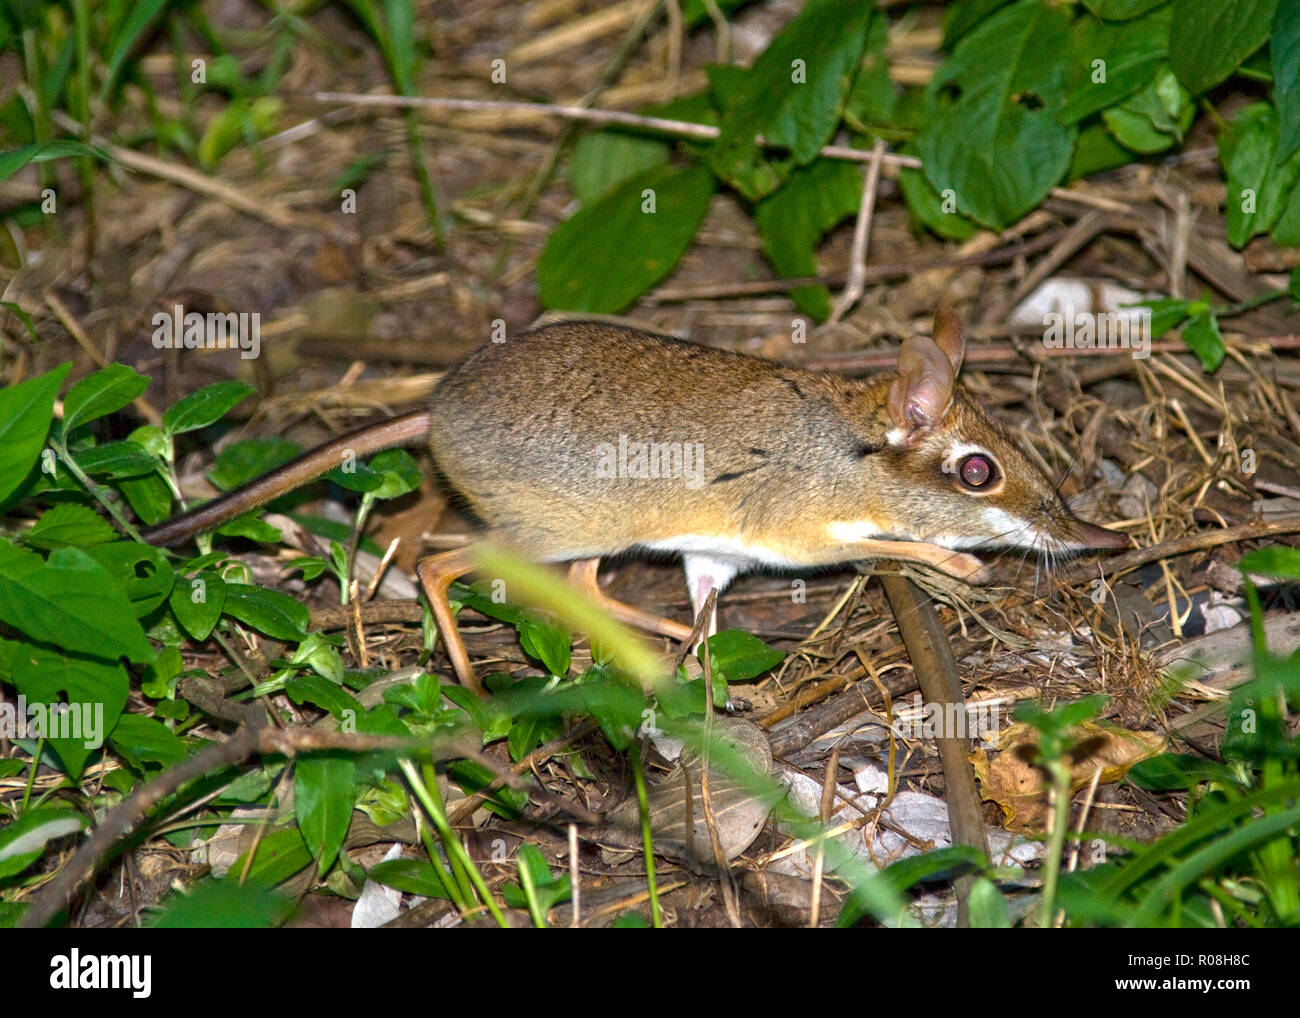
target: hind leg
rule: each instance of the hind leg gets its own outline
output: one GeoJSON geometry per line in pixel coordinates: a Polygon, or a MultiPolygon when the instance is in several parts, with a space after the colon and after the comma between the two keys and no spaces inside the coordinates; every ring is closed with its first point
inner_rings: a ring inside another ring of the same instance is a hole
{"type": "Polygon", "coordinates": [[[434,616],[449,657],[460,683],[480,696],[484,696],[484,690],[475,673],[451,610],[447,593],[451,582],[474,569],[471,547],[464,547],[422,558],[417,564],[416,572],[434,616]]]}
{"type": "Polygon", "coordinates": [[[600,562],[599,557],[573,561],[569,573],[569,581],[606,612],[620,621],[639,629],[683,641],[690,639],[692,628],[631,606],[606,595],[598,585],[597,572],[600,562]]]}

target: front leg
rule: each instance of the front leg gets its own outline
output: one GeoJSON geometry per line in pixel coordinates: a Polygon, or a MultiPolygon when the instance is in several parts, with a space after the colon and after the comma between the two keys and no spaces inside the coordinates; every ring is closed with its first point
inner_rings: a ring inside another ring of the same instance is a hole
{"type": "Polygon", "coordinates": [[[992,571],[975,556],[923,542],[882,540],[862,540],[845,544],[836,549],[837,561],[849,561],[861,559],[895,559],[926,564],[943,573],[972,584],[985,584],[992,580],[992,571]]]}

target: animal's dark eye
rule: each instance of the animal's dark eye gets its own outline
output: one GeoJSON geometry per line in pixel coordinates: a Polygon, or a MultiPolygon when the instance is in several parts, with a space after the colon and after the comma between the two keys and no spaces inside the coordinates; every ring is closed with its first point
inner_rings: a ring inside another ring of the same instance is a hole
{"type": "Polygon", "coordinates": [[[988,458],[979,454],[973,454],[967,456],[959,462],[958,475],[963,485],[969,489],[981,489],[990,483],[995,477],[995,468],[988,458]]]}

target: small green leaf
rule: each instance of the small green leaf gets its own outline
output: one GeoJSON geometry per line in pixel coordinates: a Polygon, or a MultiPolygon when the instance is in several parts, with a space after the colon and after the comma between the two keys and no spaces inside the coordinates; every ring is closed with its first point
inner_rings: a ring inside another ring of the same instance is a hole
{"type": "Polygon", "coordinates": [[[310,621],[310,613],[306,606],[290,596],[266,588],[239,583],[227,583],[224,612],[275,639],[298,643],[306,638],[306,628],[310,621]]]}
{"type": "Polygon", "coordinates": [[[617,314],[676,267],[692,240],[716,189],[716,179],[705,167],[665,165],[648,170],[624,181],[595,202],[585,206],[554,230],[538,263],[537,278],[541,300],[545,307],[617,314]]]}
{"type": "Polygon", "coordinates": [[[298,443],[280,437],[248,439],[230,443],[217,454],[213,464],[207,473],[215,485],[225,492],[241,486],[297,457],[302,451],[298,443]]]}
{"type": "Polygon", "coordinates": [[[623,181],[641,172],[667,163],[671,150],[666,142],[606,130],[587,133],[581,136],[574,146],[569,163],[569,185],[582,204],[594,201],[623,181]]]}
{"type": "Polygon", "coordinates": [[[0,502],[8,497],[22,482],[39,457],[51,424],[54,401],[60,386],[70,367],[70,363],[61,365],[51,371],[0,391],[0,502]]]}
{"type": "Polygon", "coordinates": [[[1204,312],[1193,317],[1182,329],[1182,337],[1185,343],[1201,362],[1206,373],[1213,374],[1221,364],[1226,354],[1226,350],[1216,317],[1212,312],[1204,312]]]}
{"type": "Polygon", "coordinates": [[[226,597],[226,583],[216,572],[204,571],[193,577],[180,577],[175,583],[169,599],[171,608],[182,628],[194,639],[200,641],[206,640],[217,623],[224,609],[226,597]]]}
{"type": "Polygon", "coordinates": [[[1269,546],[1251,552],[1241,558],[1237,564],[1243,573],[1263,575],[1281,579],[1300,580],[1300,549],[1277,546],[1269,546]]]}
{"type": "Polygon", "coordinates": [[[27,811],[0,829],[0,882],[19,873],[43,855],[49,843],[83,830],[89,821],[85,816],[67,809],[49,808],[35,808],[27,811]]]}
{"type": "Polygon", "coordinates": [[[155,472],[159,467],[159,460],[135,441],[113,441],[72,453],[73,457],[82,470],[91,475],[106,475],[112,478],[140,477],[155,472]]]}
{"type": "MultiPolygon", "coordinates": [[[[166,929],[233,928],[267,928],[282,922],[292,911],[292,903],[269,891],[266,884],[252,881],[250,873],[250,882],[241,887],[236,877],[224,880],[204,879],[184,891],[174,891],[163,901],[163,910],[148,922],[149,927],[166,929]]],[[[259,848],[259,854],[269,852],[274,846],[265,845],[274,835],[268,835],[259,848]]],[[[231,872],[242,875],[243,867],[237,862],[231,872]]]]}
{"type": "Polygon", "coordinates": [[[209,385],[183,398],[167,410],[163,416],[163,431],[169,437],[182,433],[201,429],[214,423],[240,402],[255,391],[251,386],[239,381],[227,380],[209,385]]]}
{"type": "Polygon", "coordinates": [[[68,545],[83,547],[116,540],[118,535],[110,523],[87,506],[69,503],[55,506],[43,513],[33,526],[21,535],[24,544],[31,547],[50,549],[68,545]]]}
{"type": "MultiPolygon", "coordinates": [[[[729,682],[747,682],[779,664],[786,657],[783,652],[769,646],[755,636],[741,630],[727,630],[710,637],[707,641],[713,669],[723,672],[729,682]]],[[[702,661],[702,649],[700,655],[702,661]]]]}
{"type": "Polygon", "coordinates": [[[1278,4],[1270,41],[1274,86],[1274,98],[1280,121],[1280,136],[1276,156],[1278,161],[1284,163],[1300,150],[1300,4],[1287,2],[1278,4]]]}
{"type": "Polygon", "coordinates": [[[45,562],[38,555],[0,539],[0,618],[33,639],[104,658],[126,657],[133,662],[147,662],[155,656],[129,602],[112,575],[84,550],[69,547],[55,550],[45,562]]]}
{"type": "Polygon", "coordinates": [[[189,752],[184,742],[168,728],[157,720],[137,714],[124,714],[119,719],[110,739],[111,745],[135,768],[143,772],[150,763],[168,767],[188,758],[189,752]]]}
{"type": "Polygon", "coordinates": [[[340,685],[314,672],[307,672],[292,676],[286,684],[285,691],[296,704],[310,702],[325,709],[336,719],[343,720],[346,711],[352,711],[354,718],[363,713],[363,709],[357,700],[340,685]]]}
{"type": "Polygon", "coordinates": [[[295,766],[295,813],[304,840],[317,862],[317,874],[322,877],[334,863],[350,825],[357,784],[354,760],[349,756],[340,754],[315,753],[298,757],[295,766]]]}
{"type": "Polygon", "coordinates": [[[263,543],[277,543],[283,537],[279,529],[254,514],[234,518],[218,527],[216,533],[221,536],[240,537],[263,543]]]}
{"type": "Polygon", "coordinates": [[[113,577],[115,585],[129,600],[137,617],[142,618],[163,602],[171,592],[174,580],[174,569],[164,554],[156,548],[133,541],[116,541],[111,543],[99,544],[87,549],[87,554],[104,566],[113,577]]]}
{"type": "Polygon", "coordinates": [[[1201,95],[1227,78],[1266,41],[1272,28],[1279,0],[1177,0],[1169,40],[1170,60],[1179,78],[1194,95],[1201,95]]]}
{"type": "Polygon", "coordinates": [[[440,873],[432,864],[426,861],[411,859],[394,859],[380,862],[367,871],[368,879],[406,893],[441,899],[449,898],[440,873]]]}
{"type": "Polygon", "coordinates": [[[114,363],[103,369],[85,377],[72,386],[64,399],[64,435],[77,427],[119,410],[128,405],[146,390],[150,380],[124,364],[114,363]]]}
{"type": "Polygon", "coordinates": [[[552,675],[563,677],[567,675],[571,657],[571,635],[557,626],[530,619],[523,619],[518,626],[521,646],[529,656],[541,661],[552,675]]]}
{"type": "Polygon", "coordinates": [[[73,156],[89,155],[108,161],[108,156],[102,149],[70,139],[57,139],[50,141],[26,146],[18,149],[0,152],[0,181],[3,181],[31,162],[41,162],[73,156]]]}
{"type": "Polygon", "coordinates": [[[379,474],[382,479],[381,485],[371,493],[379,499],[390,499],[397,498],[419,488],[422,479],[418,466],[413,458],[405,449],[395,448],[380,453],[373,457],[368,465],[371,470],[379,474]]]}

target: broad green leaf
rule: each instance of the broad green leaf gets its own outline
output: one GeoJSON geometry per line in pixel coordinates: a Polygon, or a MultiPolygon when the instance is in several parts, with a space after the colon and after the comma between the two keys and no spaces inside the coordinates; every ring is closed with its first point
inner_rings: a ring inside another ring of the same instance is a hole
{"type": "Polygon", "coordinates": [[[615,186],[643,171],[668,163],[671,147],[662,141],[607,130],[585,133],[575,143],[569,162],[569,182],[572,190],[581,203],[586,204],[597,199],[615,186]]]}
{"type": "Polygon", "coordinates": [[[563,677],[567,675],[571,658],[571,636],[559,626],[525,618],[519,625],[520,644],[528,655],[541,661],[552,675],[563,677]]]}
{"type": "MultiPolygon", "coordinates": [[[[296,823],[295,824],[270,832],[254,850],[255,854],[251,868],[248,872],[248,883],[265,888],[277,886],[312,863],[312,856],[296,823]]],[[[239,857],[230,872],[242,875],[247,861],[247,852],[239,857]]]]}
{"type": "Polygon", "coordinates": [[[301,452],[301,446],[287,439],[277,437],[249,439],[230,443],[219,452],[207,474],[214,484],[225,492],[241,486],[297,457],[301,452]]]}
{"type": "Polygon", "coordinates": [[[33,639],[104,658],[126,657],[132,662],[147,662],[155,656],[129,602],[112,575],[86,552],[76,548],[60,548],[51,553],[47,562],[35,553],[18,548],[9,542],[0,539],[0,619],[33,639]]]}
{"type": "Polygon", "coordinates": [[[1152,340],[1158,339],[1170,330],[1177,327],[1193,315],[1202,313],[1208,309],[1208,305],[1201,302],[1194,302],[1183,299],[1170,298],[1149,300],[1133,305],[1122,305],[1126,307],[1145,307],[1151,309],[1150,330],[1152,340]]]}
{"type": "Polygon", "coordinates": [[[1054,112],[1063,104],[1063,82],[1070,54],[1070,17],[1065,9],[1028,0],[1021,0],[991,17],[962,39],[926,89],[927,119],[917,140],[925,173],[937,193],[952,188],[959,212],[997,230],[1011,224],[1040,203],[1068,171],[1076,133],[1073,127],[1060,124],[1054,112]]]}
{"type": "Polygon", "coordinates": [[[1192,755],[1166,753],[1156,757],[1142,760],[1132,766],[1126,775],[1126,779],[1149,791],[1172,791],[1195,788],[1204,781],[1215,781],[1230,785],[1239,784],[1232,769],[1219,762],[1192,755]]]}
{"type": "Polygon", "coordinates": [[[779,664],[785,657],[784,652],[769,646],[753,635],[741,630],[726,630],[708,638],[707,642],[713,668],[722,671],[730,682],[747,682],[779,664]]]}
{"type": "Polygon", "coordinates": [[[26,697],[30,712],[32,704],[50,705],[66,702],[73,710],[59,719],[60,737],[52,737],[52,729],[47,730],[48,744],[54,748],[70,777],[79,778],[86,759],[99,748],[117,724],[129,691],[129,678],[120,664],[90,657],[67,655],[31,644],[13,644],[12,681],[19,692],[26,697]]]}
{"type": "Polygon", "coordinates": [[[538,292],[545,307],[604,313],[618,313],[669,273],[689,246],[708,207],[717,182],[704,167],[661,166],[634,176],[561,224],[553,232],[537,266],[538,292]]]}
{"type": "Polygon", "coordinates": [[[1219,138],[1220,157],[1227,179],[1226,223],[1228,241],[1239,249],[1255,235],[1272,229],[1294,196],[1300,177],[1300,154],[1294,155],[1284,163],[1278,163],[1277,154],[1279,125],[1276,111],[1268,103],[1254,103],[1242,109],[1219,138]]]}
{"type": "Polygon", "coordinates": [[[449,898],[442,876],[436,868],[428,861],[413,859],[395,859],[383,861],[370,868],[367,873],[368,879],[403,892],[433,898],[449,898]]]}
{"type": "Polygon", "coordinates": [[[172,502],[171,490],[164,479],[155,472],[137,477],[126,477],[118,480],[118,487],[132,509],[145,524],[153,526],[167,519],[170,515],[172,502]]]}
{"type": "Polygon", "coordinates": [[[298,643],[306,638],[306,628],[310,621],[310,613],[306,606],[290,596],[262,587],[238,583],[227,583],[224,612],[275,639],[298,643]]]}
{"type": "Polygon", "coordinates": [[[116,541],[111,543],[99,544],[87,549],[87,554],[106,568],[113,578],[116,588],[126,595],[138,617],[144,617],[166,600],[172,589],[174,578],[174,569],[160,550],[134,541],[116,541]]]}
{"type": "MultiPolygon", "coordinates": [[[[932,231],[943,238],[960,242],[967,240],[977,229],[976,224],[956,210],[955,192],[951,192],[946,196],[939,195],[921,170],[903,167],[899,172],[899,184],[910,215],[914,222],[932,231]]],[[[915,146],[910,144],[903,147],[904,154],[915,155],[915,146]]]]}
{"type": "Polygon", "coordinates": [[[1200,360],[1206,373],[1213,374],[1221,364],[1226,354],[1226,350],[1216,317],[1212,312],[1204,312],[1193,317],[1182,329],[1182,337],[1187,346],[1200,360]]]}
{"type": "Polygon", "coordinates": [[[1238,566],[1244,573],[1264,575],[1276,578],[1292,580],[1300,580],[1300,549],[1277,546],[1270,546],[1253,551],[1238,560],[1238,566]]]}
{"type": "Polygon", "coordinates": [[[279,529],[254,514],[249,514],[234,518],[218,527],[216,533],[222,536],[241,537],[264,543],[277,543],[282,537],[279,529]]]}
{"type": "Polygon", "coordinates": [[[49,843],[83,830],[88,825],[88,819],[81,814],[67,809],[46,807],[30,809],[0,829],[0,881],[20,873],[43,855],[49,843]]]}
{"type": "Polygon", "coordinates": [[[1064,124],[1074,123],[1093,113],[1120,102],[1147,84],[1167,57],[1172,7],[1164,6],[1134,20],[1115,24],[1082,19],[1073,26],[1071,41],[1072,49],[1065,79],[1065,103],[1057,115],[1064,124]]]}
{"type": "Polygon", "coordinates": [[[1006,903],[997,885],[986,876],[981,875],[972,882],[969,890],[968,901],[971,928],[1010,928],[1012,924],[1006,903]]]}
{"type": "Polygon", "coordinates": [[[346,754],[314,753],[298,757],[295,766],[295,813],[304,840],[317,862],[317,874],[323,876],[334,863],[350,825],[357,785],[354,761],[346,754]]]}
{"type": "MultiPolygon", "coordinates": [[[[204,879],[183,891],[174,891],[164,899],[162,911],[148,922],[149,927],[164,929],[265,928],[277,925],[289,916],[293,908],[290,901],[270,892],[266,884],[252,882],[240,887],[237,879],[244,869],[238,863],[232,869],[232,877],[224,880],[204,879]]],[[[262,844],[260,851],[269,851],[268,845],[262,844]]],[[[274,834],[263,841],[274,839],[274,834]]]]}
{"type": "Polygon", "coordinates": [[[1165,3],[1167,0],[1083,0],[1085,6],[1098,17],[1109,20],[1123,21],[1134,18],[1165,3]]]}
{"type": "Polygon", "coordinates": [[[83,547],[116,540],[118,536],[112,525],[88,506],[69,503],[55,506],[43,513],[33,526],[21,534],[23,544],[31,547],[50,549],[69,545],[83,547]]]}
{"type": "Polygon", "coordinates": [[[888,25],[885,17],[873,17],[870,22],[862,65],[856,74],[845,105],[844,117],[849,124],[867,133],[876,125],[896,126],[899,92],[889,75],[889,66],[886,49],[888,42],[888,25]]]}
{"type": "Polygon", "coordinates": [[[51,424],[54,400],[60,386],[70,367],[70,363],[61,365],[51,371],[0,391],[0,503],[19,486],[39,457],[51,424]]]}
{"type": "Polygon", "coordinates": [[[401,448],[395,448],[379,453],[371,459],[368,465],[371,471],[379,474],[382,479],[380,486],[372,492],[374,497],[380,499],[393,499],[418,489],[422,479],[418,466],[409,452],[401,448]]]}
{"type": "Polygon", "coordinates": [[[1264,43],[1269,35],[1279,0],[1175,0],[1169,46],[1171,63],[1176,74],[1193,95],[1201,95],[1230,76],[1241,63],[1264,43]]]}
{"type": "Polygon", "coordinates": [[[144,392],[149,384],[149,379],[123,364],[116,363],[85,377],[73,385],[64,399],[64,435],[77,427],[122,409],[144,392]]]}
{"type": "Polygon", "coordinates": [[[943,48],[950,51],[960,38],[999,9],[1006,6],[1012,0],[961,0],[961,2],[945,5],[943,12],[943,48]]]}
{"type": "Polygon", "coordinates": [[[1300,4],[1292,2],[1278,4],[1270,44],[1274,84],[1274,98],[1280,121],[1280,137],[1275,158],[1281,163],[1287,162],[1300,148],[1300,4]]]}
{"type": "Polygon", "coordinates": [[[137,0],[127,8],[127,16],[120,22],[113,39],[112,52],[108,62],[99,96],[99,102],[102,106],[107,103],[112,94],[122,69],[129,56],[145,38],[152,23],[169,4],[172,0],[137,0]]]}
{"type": "Polygon", "coordinates": [[[177,578],[170,596],[170,605],[180,625],[193,639],[202,641],[207,639],[224,610],[226,594],[226,583],[216,572],[204,571],[193,577],[182,576],[177,578]]]}
{"type": "Polygon", "coordinates": [[[137,714],[122,714],[109,739],[112,745],[132,766],[141,771],[146,770],[146,764],[157,764],[167,768],[188,758],[189,752],[184,742],[172,731],[155,719],[137,714]]]}
{"type": "MultiPolygon", "coordinates": [[[[807,167],[796,171],[785,184],[758,204],[754,210],[755,222],[763,239],[763,251],[780,277],[793,278],[817,275],[816,246],[829,229],[858,210],[861,201],[862,183],[861,170],[849,162],[819,158],[807,167]]],[[[830,312],[829,293],[824,285],[793,288],[790,295],[800,310],[819,320],[825,320],[830,312]]]]}
{"type": "Polygon", "coordinates": [[[88,155],[105,160],[109,158],[103,150],[71,139],[58,139],[30,145],[18,149],[0,152],[0,181],[3,181],[31,162],[41,162],[73,156],[88,155]]]}
{"type": "Polygon", "coordinates": [[[363,709],[357,700],[342,686],[314,672],[298,673],[291,677],[286,684],[285,691],[296,704],[310,702],[325,709],[336,719],[343,719],[346,711],[352,711],[354,718],[363,713],[363,709]]]}
{"type": "Polygon", "coordinates": [[[155,472],[159,467],[159,460],[136,442],[125,440],[104,443],[73,453],[73,457],[82,470],[91,475],[106,475],[112,478],[140,477],[155,472]]]}
{"type": "Polygon", "coordinates": [[[715,173],[753,201],[775,190],[794,168],[811,162],[835,132],[855,75],[863,59],[873,7],[855,0],[813,0],[775,37],[745,77],[738,97],[725,113],[720,134],[708,160],[715,173]]]}
{"type": "Polygon", "coordinates": [[[1150,82],[1123,102],[1102,112],[1103,120],[1119,142],[1136,153],[1148,154],[1164,150],[1181,141],[1194,116],[1195,109],[1190,95],[1165,65],[1158,69],[1150,82]]]}
{"type": "Polygon", "coordinates": [[[181,399],[163,414],[163,431],[168,436],[201,429],[216,422],[233,407],[255,391],[251,386],[239,381],[227,380],[209,385],[181,399]]]}

